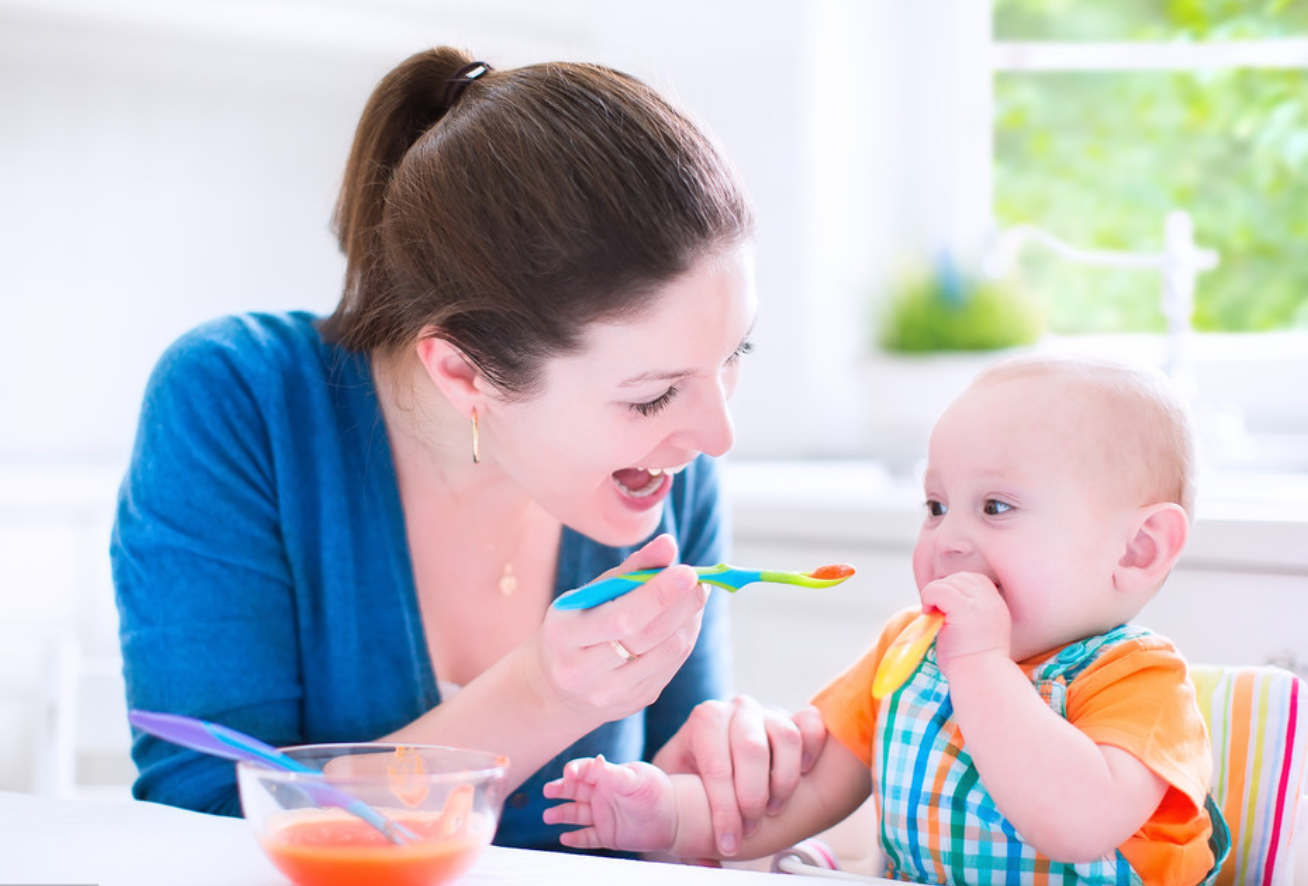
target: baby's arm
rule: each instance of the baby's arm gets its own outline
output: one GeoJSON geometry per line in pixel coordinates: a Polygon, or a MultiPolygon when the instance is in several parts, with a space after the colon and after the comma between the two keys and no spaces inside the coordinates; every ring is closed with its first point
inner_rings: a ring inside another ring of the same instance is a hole
{"type": "Polygon", "coordinates": [[[999,647],[979,641],[989,628],[968,629],[981,625],[994,626],[994,604],[1007,611],[988,578],[960,572],[938,582],[922,597],[947,612],[936,652],[948,680],[955,717],[979,775],[1000,810],[1027,842],[1049,857],[1066,862],[1090,861],[1114,850],[1143,825],[1163,799],[1167,783],[1133,755],[1116,747],[1098,744],[1048,707],[1010,656],[1005,635],[999,647]]]}
{"type": "MultiPolygon", "coordinates": [[[[643,852],[667,852],[682,858],[722,858],[716,845],[704,782],[696,775],[669,775],[644,762],[616,766],[600,758],[574,760],[565,766],[563,778],[545,785],[546,797],[571,801],[545,810],[546,823],[583,825],[582,829],[561,835],[563,844],[584,849],[607,848],[643,852]]],[[[763,818],[756,829],[745,838],[739,857],[753,858],[771,854],[819,832],[854,812],[871,791],[870,773],[861,761],[837,741],[827,741],[816,763],[803,777],[790,801],[779,814],[763,818]]]]}

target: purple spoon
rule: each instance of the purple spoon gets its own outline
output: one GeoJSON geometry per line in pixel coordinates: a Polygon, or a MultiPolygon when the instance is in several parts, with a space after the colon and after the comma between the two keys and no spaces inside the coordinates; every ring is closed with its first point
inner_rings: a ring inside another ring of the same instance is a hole
{"type": "MultiPolygon", "coordinates": [[[[151,712],[134,709],[128,713],[131,724],[150,734],[187,748],[227,759],[252,761],[273,769],[321,777],[324,773],[298,761],[256,738],[216,723],[181,715],[151,712]]],[[[315,778],[298,785],[318,803],[343,809],[366,822],[397,845],[418,839],[416,835],[402,824],[391,820],[356,797],[315,778]]]]}

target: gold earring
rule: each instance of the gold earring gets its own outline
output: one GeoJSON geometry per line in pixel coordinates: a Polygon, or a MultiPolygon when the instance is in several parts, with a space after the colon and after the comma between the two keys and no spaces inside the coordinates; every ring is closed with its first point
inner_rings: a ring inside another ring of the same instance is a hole
{"type": "Polygon", "coordinates": [[[479,426],[478,414],[474,408],[471,415],[472,435],[472,456],[474,464],[480,464],[479,426]]]}

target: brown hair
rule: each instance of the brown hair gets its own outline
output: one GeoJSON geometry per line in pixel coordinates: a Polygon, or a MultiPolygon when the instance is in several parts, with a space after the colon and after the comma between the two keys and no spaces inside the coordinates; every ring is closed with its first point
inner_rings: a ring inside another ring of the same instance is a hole
{"type": "Polygon", "coordinates": [[[639,313],[655,290],[688,270],[697,260],[746,241],[752,234],[753,213],[734,173],[707,136],[652,89],[628,75],[592,64],[554,63],[483,73],[444,104],[449,80],[472,56],[443,46],[411,56],[385,77],[371,95],[356,132],[333,221],[347,262],[343,298],[321,327],[324,335],[355,351],[396,353],[432,326],[506,394],[528,395],[538,383],[542,359],[578,348],[586,324],[639,313]]]}

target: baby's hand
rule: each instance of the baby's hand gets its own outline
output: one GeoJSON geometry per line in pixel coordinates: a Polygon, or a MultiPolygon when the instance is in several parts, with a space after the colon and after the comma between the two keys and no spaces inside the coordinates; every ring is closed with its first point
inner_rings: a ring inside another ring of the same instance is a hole
{"type": "Polygon", "coordinates": [[[580,829],[563,833],[559,839],[566,846],[585,849],[606,848],[640,852],[668,850],[673,846],[676,833],[677,819],[673,786],[669,776],[657,767],[641,762],[619,765],[610,763],[599,757],[572,760],[565,766],[562,778],[544,785],[546,798],[572,801],[548,808],[543,815],[545,823],[581,825],[580,829]]]}
{"type": "Polygon", "coordinates": [[[923,603],[944,613],[945,621],[937,640],[937,661],[947,678],[952,661],[981,654],[996,652],[1008,658],[1011,650],[1011,617],[1001,593],[990,579],[978,573],[958,572],[931,582],[922,589],[921,596],[923,603]]]}

